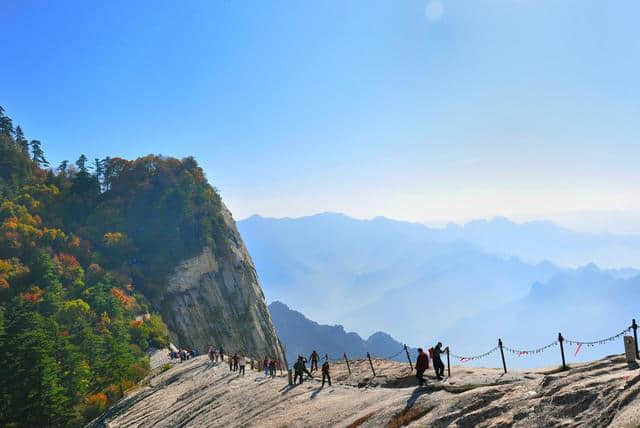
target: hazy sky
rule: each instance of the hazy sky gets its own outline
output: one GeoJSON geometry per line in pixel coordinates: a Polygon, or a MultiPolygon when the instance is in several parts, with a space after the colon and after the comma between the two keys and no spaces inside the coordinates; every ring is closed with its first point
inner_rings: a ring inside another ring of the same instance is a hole
{"type": "Polygon", "coordinates": [[[638,1],[538,0],[324,1],[42,1],[0,1],[0,103],[30,137],[42,139],[52,164],[85,153],[89,158],[109,156],[134,157],[151,153],[196,157],[238,219],[254,213],[273,216],[294,216],[333,210],[360,217],[384,216],[419,221],[501,215],[547,216],[574,211],[640,211],[640,38],[638,1]]]}

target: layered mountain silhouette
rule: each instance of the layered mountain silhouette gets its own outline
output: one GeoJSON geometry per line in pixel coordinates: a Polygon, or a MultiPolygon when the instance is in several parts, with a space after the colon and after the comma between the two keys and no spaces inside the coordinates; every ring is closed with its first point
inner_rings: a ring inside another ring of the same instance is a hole
{"type": "Polygon", "coordinates": [[[339,323],[365,337],[380,330],[415,346],[424,346],[439,338],[447,339],[463,352],[473,352],[483,347],[490,349],[498,337],[526,329],[529,335],[510,340],[526,347],[556,336],[560,329],[586,338],[617,329],[622,321],[628,325],[633,308],[626,303],[634,298],[638,282],[634,259],[640,239],[632,236],[592,235],[572,232],[547,222],[516,224],[503,218],[438,229],[430,228],[423,225],[386,219],[359,220],[338,214],[326,213],[297,219],[272,219],[255,216],[239,222],[238,226],[255,262],[262,284],[269,299],[287,302],[315,321],[327,324],[339,323]],[[620,268],[624,264],[612,263],[605,269],[586,263],[577,269],[567,261],[588,262],[590,258],[604,260],[599,254],[611,260],[629,260],[629,268],[620,268]],[[551,318],[567,320],[567,324],[546,322],[551,318]]]}
{"type": "MultiPolygon", "coordinates": [[[[364,358],[368,351],[372,357],[392,357],[391,359],[398,361],[406,361],[406,355],[403,351],[403,344],[384,332],[375,332],[365,340],[356,333],[346,331],[342,325],[321,325],[309,319],[299,312],[291,309],[284,303],[277,301],[269,304],[269,310],[277,332],[285,348],[288,362],[293,363],[299,354],[308,358],[314,349],[323,357],[327,355],[331,360],[342,359],[345,352],[349,359],[356,358],[364,358]]],[[[409,348],[410,355],[415,355],[415,349],[409,348]]]]}

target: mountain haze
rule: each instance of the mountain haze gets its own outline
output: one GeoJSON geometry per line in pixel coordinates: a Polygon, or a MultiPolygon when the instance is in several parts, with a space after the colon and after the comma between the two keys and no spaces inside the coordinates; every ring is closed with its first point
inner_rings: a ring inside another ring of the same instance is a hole
{"type": "MultiPolygon", "coordinates": [[[[345,331],[341,325],[321,325],[307,318],[299,312],[291,309],[283,303],[277,301],[269,304],[269,309],[276,330],[286,350],[287,359],[290,363],[294,361],[298,355],[309,356],[314,349],[322,356],[328,355],[331,360],[341,359],[345,352],[349,358],[364,358],[368,351],[372,357],[383,357],[396,356],[392,359],[399,361],[407,361],[405,352],[396,355],[405,346],[386,333],[376,332],[364,340],[356,333],[345,331]]],[[[408,350],[413,354],[415,353],[413,349],[408,350]]]]}
{"type": "MultiPolygon", "coordinates": [[[[449,343],[464,355],[478,354],[494,347],[498,337],[526,349],[553,341],[559,331],[568,336],[588,339],[612,334],[627,326],[635,315],[634,308],[629,302],[636,301],[638,270],[633,267],[604,269],[590,263],[578,268],[564,267],[547,261],[527,262],[524,258],[545,260],[541,255],[546,251],[560,260],[579,259],[602,252],[612,259],[619,255],[627,258],[631,253],[608,250],[623,242],[629,249],[637,244],[633,237],[577,234],[545,222],[516,224],[502,218],[439,229],[381,218],[359,220],[336,214],[327,213],[296,219],[269,219],[255,216],[239,222],[239,228],[253,256],[268,299],[287,301],[313,320],[328,324],[338,323],[365,336],[382,330],[415,346],[425,346],[438,338],[449,343]],[[573,251],[581,242],[590,243],[582,248],[588,253],[573,251]]],[[[547,365],[544,360],[519,359],[513,363],[521,366],[547,365]]],[[[591,348],[597,358],[606,350],[621,350],[617,348],[591,348]]],[[[577,359],[588,353],[581,349],[577,359]]]]}

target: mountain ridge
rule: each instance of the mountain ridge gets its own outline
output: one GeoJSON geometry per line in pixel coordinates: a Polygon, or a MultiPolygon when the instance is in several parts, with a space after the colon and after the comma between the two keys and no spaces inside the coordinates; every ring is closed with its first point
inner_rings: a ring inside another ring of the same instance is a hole
{"type": "MultiPolygon", "coordinates": [[[[345,352],[349,358],[364,358],[368,352],[373,357],[385,357],[394,356],[396,361],[406,361],[406,357],[403,352],[403,344],[387,333],[380,331],[374,332],[365,339],[355,332],[347,332],[342,325],[324,325],[311,320],[300,312],[289,308],[286,304],[279,301],[275,301],[269,304],[269,308],[276,330],[286,349],[287,360],[291,363],[300,355],[309,356],[314,349],[323,357],[327,354],[331,360],[341,359],[345,352]]],[[[415,349],[409,347],[409,351],[414,353],[415,349]]]]}

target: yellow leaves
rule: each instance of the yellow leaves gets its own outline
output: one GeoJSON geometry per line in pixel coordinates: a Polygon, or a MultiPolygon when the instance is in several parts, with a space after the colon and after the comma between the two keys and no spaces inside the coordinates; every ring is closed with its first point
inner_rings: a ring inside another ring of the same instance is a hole
{"type": "Polygon", "coordinates": [[[77,236],[72,236],[68,243],[71,248],[77,249],[80,247],[81,241],[77,236]]]}
{"type": "Polygon", "coordinates": [[[103,242],[108,246],[114,246],[120,243],[125,240],[126,236],[127,235],[121,232],[109,232],[104,234],[103,238],[103,242]]]}
{"type": "Polygon", "coordinates": [[[56,228],[52,229],[46,227],[40,232],[40,237],[46,242],[51,244],[56,243],[61,243],[67,240],[67,235],[61,230],[56,228]]]}
{"type": "Polygon", "coordinates": [[[18,219],[15,217],[7,217],[3,222],[2,226],[4,229],[11,230],[17,230],[18,226],[18,219]]]}
{"type": "Polygon", "coordinates": [[[66,240],[66,236],[60,229],[40,229],[42,221],[38,215],[33,215],[27,211],[26,207],[10,201],[5,201],[0,206],[0,246],[17,251],[37,247],[41,240],[46,244],[61,244],[66,240]]]}
{"type": "Polygon", "coordinates": [[[80,299],[76,299],[65,302],[59,314],[58,313],[58,318],[63,322],[70,324],[79,319],[86,318],[91,315],[91,308],[84,300],[80,299]]]}
{"type": "Polygon", "coordinates": [[[0,259],[0,288],[9,288],[11,280],[29,272],[28,267],[24,266],[16,257],[11,259],[0,259]]]}

